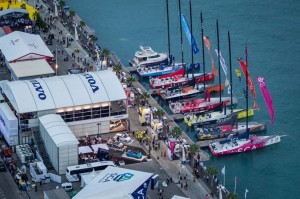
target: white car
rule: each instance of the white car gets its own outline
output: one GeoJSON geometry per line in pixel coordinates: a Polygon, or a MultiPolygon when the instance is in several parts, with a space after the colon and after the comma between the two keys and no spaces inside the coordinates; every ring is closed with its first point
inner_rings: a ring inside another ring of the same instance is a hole
{"type": "Polygon", "coordinates": [[[131,140],[131,138],[125,134],[117,133],[114,137],[114,138],[116,141],[119,137],[119,141],[126,142],[130,142],[131,140]]]}

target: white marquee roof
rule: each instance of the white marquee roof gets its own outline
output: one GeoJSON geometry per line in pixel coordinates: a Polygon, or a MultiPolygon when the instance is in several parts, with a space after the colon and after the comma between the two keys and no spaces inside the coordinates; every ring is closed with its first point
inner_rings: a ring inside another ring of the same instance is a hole
{"type": "Polygon", "coordinates": [[[69,107],[87,105],[113,101],[126,99],[125,91],[124,90],[116,75],[112,71],[106,70],[107,71],[92,72],[62,76],[58,76],[46,78],[38,78],[33,80],[29,80],[6,82],[1,83],[3,91],[15,109],[19,113],[25,113],[62,108],[69,107]]]}
{"type": "Polygon", "coordinates": [[[10,62],[29,60],[36,59],[48,58],[52,58],[54,56],[53,55],[48,48],[42,39],[39,35],[31,34],[18,31],[15,31],[11,33],[0,38],[0,49],[4,55],[7,61],[10,62]]]}
{"type": "Polygon", "coordinates": [[[35,76],[46,75],[54,75],[55,72],[48,63],[45,59],[38,59],[40,60],[23,61],[21,62],[9,63],[9,65],[13,72],[18,78],[35,76]]]}
{"type": "Polygon", "coordinates": [[[132,198],[137,198],[138,195],[142,198],[146,198],[144,194],[144,197],[138,194],[144,193],[145,193],[148,187],[150,179],[153,173],[149,173],[138,171],[117,167],[109,166],[104,170],[97,176],[87,185],[78,193],[72,199],[108,199],[106,198],[112,199],[129,198],[134,199],[132,198]],[[135,197],[132,196],[135,195],[135,197]]]}
{"type": "Polygon", "coordinates": [[[47,131],[47,132],[54,142],[57,147],[65,146],[70,145],[75,145],[79,144],[78,140],[76,138],[73,133],[61,117],[60,115],[54,114],[48,114],[50,115],[46,115],[39,117],[39,119],[41,123],[45,128],[47,131]]]}

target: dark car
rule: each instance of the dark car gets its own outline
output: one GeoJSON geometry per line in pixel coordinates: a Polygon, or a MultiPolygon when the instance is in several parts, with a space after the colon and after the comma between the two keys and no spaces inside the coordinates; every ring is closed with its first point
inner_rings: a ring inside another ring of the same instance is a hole
{"type": "Polygon", "coordinates": [[[0,162],[0,171],[5,171],[6,169],[5,165],[1,160],[0,162]]]}

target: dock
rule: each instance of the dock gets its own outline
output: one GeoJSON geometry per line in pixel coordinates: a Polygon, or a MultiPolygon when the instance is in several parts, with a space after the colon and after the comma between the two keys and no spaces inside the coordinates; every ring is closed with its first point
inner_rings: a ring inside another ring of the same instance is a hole
{"type": "MultiPolygon", "coordinates": [[[[148,127],[141,126],[138,121],[137,118],[138,118],[138,114],[136,110],[131,108],[130,110],[129,108],[129,115],[131,130],[139,131],[143,131],[148,127]]],[[[175,121],[180,120],[182,120],[184,116],[181,114],[177,114],[169,115],[169,114],[165,112],[165,117],[167,118],[168,124],[170,127],[170,129],[172,129],[176,126],[178,126],[175,121]]],[[[130,75],[130,71],[120,62],[120,60],[115,53],[112,53],[111,57],[110,57],[114,64],[118,64],[122,65],[122,71],[125,72],[127,77],[131,76],[130,75]]],[[[156,101],[151,95],[148,101],[149,105],[156,108],[164,110],[156,101]]],[[[138,89],[139,88],[142,92],[146,92],[150,93],[137,81],[132,83],[134,88],[138,89]]],[[[209,160],[209,156],[205,151],[201,150],[200,152],[201,158],[202,156],[202,161],[207,161],[209,160]]],[[[189,144],[194,143],[187,134],[183,131],[182,130],[183,133],[181,137],[186,140],[189,144]]],[[[152,93],[154,90],[153,88],[152,93]]]]}

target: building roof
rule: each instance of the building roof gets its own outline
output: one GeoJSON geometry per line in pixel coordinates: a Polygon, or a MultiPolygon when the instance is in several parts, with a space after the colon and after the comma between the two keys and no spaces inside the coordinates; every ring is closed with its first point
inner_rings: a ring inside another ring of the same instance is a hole
{"type": "Polygon", "coordinates": [[[10,8],[2,11],[0,11],[0,16],[1,16],[12,13],[27,13],[28,15],[28,11],[25,9],[10,8]]]}
{"type": "Polygon", "coordinates": [[[151,178],[154,173],[149,173],[116,167],[109,166],[104,170],[90,182],[78,193],[72,199],[104,199],[109,198],[113,199],[122,198],[138,198],[139,195],[142,198],[146,198],[146,192],[151,178]]]}
{"type": "Polygon", "coordinates": [[[66,191],[61,188],[59,189],[55,189],[44,191],[47,196],[48,199],[68,199],[70,198],[68,194],[67,195],[66,191]]]}
{"type": "Polygon", "coordinates": [[[37,59],[53,58],[53,55],[48,48],[40,36],[38,35],[31,34],[18,31],[15,31],[11,33],[4,36],[0,38],[0,48],[5,57],[8,62],[12,62],[28,60],[37,59]]]}
{"type": "Polygon", "coordinates": [[[54,75],[55,73],[55,72],[48,63],[45,59],[39,59],[37,60],[24,61],[20,62],[9,63],[9,65],[13,72],[16,76],[18,78],[28,77],[46,75],[54,75]]]}
{"type": "Polygon", "coordinates": [[[60,115],[54,114],[50,114],[46,115],[39,117],[40,122],[45,128],[47,132],[54,142],[57,147],[59,147],[69,145],[75,145],[79,144],[78,140],[76,138],[73,133],[61,117],[60,115]]]}
{"type": "Polygon", "coordinates": [[[122,100],[126,99],[125,91],[114,72],[107,70],[103,71],[91,72],[86,73],[52,77],[46,78],[39,78],[31,80],[27,80],[8,82],[2,82],[1,85],[3,91],[15,109],[19,113],[24,113],[63,108],[77,106],[81,106],[106,102],[122,100]]]}

